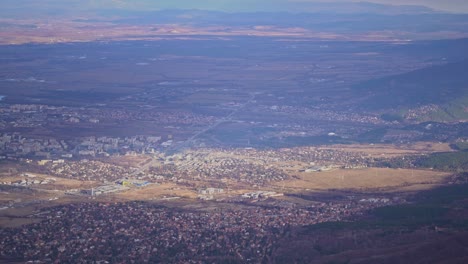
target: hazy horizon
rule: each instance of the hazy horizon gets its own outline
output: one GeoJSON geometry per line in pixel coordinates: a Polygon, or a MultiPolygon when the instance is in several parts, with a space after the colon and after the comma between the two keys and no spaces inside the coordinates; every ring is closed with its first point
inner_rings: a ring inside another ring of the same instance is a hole
{"type": "Polygon", "coordinates": [[[311,4],[362,3],[370,3],[390,5],[396,6],[401,5],[408,6],[418,6],[425,7],[440,11],[459,13],[468,13],[468,2],[461,0],[440,1],[430,0],[411,0],[407,1],[371,0],[366,1],[352,0],[274,0],[267,1],[235,0],[204,0],[195,2],[184,0],[162,1],[155,2],[146,0],[126,1],[128,0],[92,0],[82,1],[70,0],[66,1],[46,0],[39,3],[37,1],[27,0],[11,1],[13,0],[4,0],[0,5],[3,9],[20,9],[29,8],[37,10],[60,9],[69,11],[97,9],[116,8],[127,10],[150,10],[173,9],[201,9],[233,12],[280,11],[294,11],[301,10],[304,5],[311,4]]]}

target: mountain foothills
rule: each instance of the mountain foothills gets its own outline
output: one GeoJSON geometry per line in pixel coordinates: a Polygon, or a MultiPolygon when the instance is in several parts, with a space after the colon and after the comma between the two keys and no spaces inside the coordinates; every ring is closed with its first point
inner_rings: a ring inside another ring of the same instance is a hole
{"type": "Polygon", "coordinates": [[[0,13],[0,263],[400,263],[463,263],[467,262],[468,106],[468,15],[442,12],[419,6],[392,6],[368,3],[318,3],[287,1],[155,1],[59,1],[3,0],[0,13]]]}
{"type": "Polygon", "coordinates": [[[364,99],[359,106],[370,111],[375,110],[389,110],[391,114],[387,114],[387,116],[394,116],[395,119],[410,119],[414,118],[420,121],[447,121],[468,120],[468,112],[466,108],[468,104],[468,77],[465,73],[468,66],[468,60],[430,67],[395,76],[391,76],[369,81],[356,85],[354,88],[364,99]],[[417,117],[410,114],[419,110],[425,112],[417,117]]]}

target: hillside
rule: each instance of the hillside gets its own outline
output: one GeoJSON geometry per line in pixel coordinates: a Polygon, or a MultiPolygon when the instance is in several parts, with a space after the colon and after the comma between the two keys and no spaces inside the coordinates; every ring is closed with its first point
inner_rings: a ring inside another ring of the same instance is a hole
{"type": "Polygon", "coordinates": [[[386,77],[368,81],[359,84],[352,87],[358,96],[363,98],[358,107],[362,110],[371,111],[382,111],[388,119],[392,116],[396,119],[402,118],[420,121],[451,121],[464,120],[468,119],[468,75],[465,73],[468,66],[468,60],[458,62],[435,66],[399,75],[386,77]]]}
{"type": "Polygon", "coordinates": [[[272,256],[272,263],[419,263],[466,263],[468,242],[467,237],[468,217],[466,204],[468,196],[466,191],[467,185],[455,185],[435,189],[418,194],[410,204],[384,207],[371,211],[368,216],[356,221],[331,222],[308,226],[291,230],[289,237],[282,240],[272,256]]]}

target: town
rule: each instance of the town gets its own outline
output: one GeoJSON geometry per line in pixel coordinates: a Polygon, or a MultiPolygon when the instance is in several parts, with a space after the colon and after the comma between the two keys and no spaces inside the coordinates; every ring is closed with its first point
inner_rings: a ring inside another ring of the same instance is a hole
{"type": "MultiPolygon", "coordinates": [[[[386,24],[379,30],[362,18],[369,15],[333,17],[323,25],[321,15],[270,13],[241,13],[239,19],[249,18],[239,26],[234,14],[197,10],[145,12],[145,22],[135,22],[138,12],[127,14],[104,9],[90,15],[65,16],[60,19],[26,18],[17,24],[10,18],[0,18],[0,230],[0,263],[353,263],[371,254],[393,263],[401,263],[386,256],[393,250],[397,256],[408,256],[407,250],[430,252],[446,247],[447,253],[466,246],[463,236],[453,238],[452,234],[466,227],[466,173],[468,132],[466,80],[466,41],[453,39],[455,34],[466,34],[465,17],[421,11],[414,17],[423,22],[407,30],[408,9],[398,16],[390,5],[382,12],[403,20],[386,24]],[[427,18],[436,18],[437,30],[427,30],[427,18]],[[424,244],[432,238],[441,238],[442,247],[424,244]],[[443,35],[448,40],[432,40],[443,35]],[[292,24],[277,18],[292,19],[292,24]]],[[[125,6],[133,1],[105,1],[125,6]]],[[[46,4],[34,3],[34,14],[46,4]]],[[[368,21],[381,21],[379,14],[368,21]]]]}
{"type": "Polygon", "coordinates": [[[0,229],[0,255],[11,261],[19,261],[25,259],[33,259],[46,262],[57,260],[65,262],[78,259],[84,259],[100,263],[125,261],[130,258],[141,263],[167,261],[173,263],[204,263],[208,261],[223,262],[233,260],[245,263],[258,263],[267,259],[274,249],[275,241],[291,232],[291,227],[314,224],[328,221],[349,220],[374,207],[393,204],[391,200],[377,199],[378,202],[356,201],[317,203],[306,208],[288,207],[258,207],[233,210],[220,208],[212,212],[192,212],[176,211],[156,205],[139,202],[125,203],[84,203],[56,207],[35,212],[36,217],[44,218],[42,222],[23,229],[19,232],[13,229],[0,229]]]}

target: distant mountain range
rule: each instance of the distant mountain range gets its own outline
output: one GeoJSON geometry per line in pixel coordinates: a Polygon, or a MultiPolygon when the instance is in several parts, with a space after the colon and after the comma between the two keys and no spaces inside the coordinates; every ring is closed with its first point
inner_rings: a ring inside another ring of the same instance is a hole
{"type": "MultiPolygon", "coordinates": [[[[423,6],[399,5],[388,5],[365,2],[334,2],[320,3],[300,2],[281,0],[259,0],[255,1],[247,0],[210,0],[198,1],[176,0],[167,2],[139,0],[134,1],[88,0],[79,1],[75,0],[62,1],[56,0],[2,0],[0,11],[0,18],[5,19],[27,20],[31,24],[31,19],[52,21],[50,19],[73,20],[93,24],[101,22],[112,22],[113,24],[134,25],[173,24],[195,27],[217,26],[222,27],[243,27],[270,26],[282,28],[300,28],[317,32],[330,32],[339,34],[377,32],[397,32],[424,33],[423,39],[437,38],[430,33],[442,33],[451,37],[458,36],[462,33],[468,36],[468,14],[455,14],[438,12],[423,6]]],[[[404,35],[394,37],[398,39],[412,38],[404,35]]]]}
{"type": "Polygon", "coordinates": [[[277,0],[259,0],[253,1],[249,0],[223,1],[203,1],[203,4],[198,1],[189,1],[192,2],[177,0],[170,3],[172,4],[160,4],[152,2],[147,4],[148,7],[159,9],[186,9],[215,10],[229,12],[297,12],[320,13],[379,13],[383,14],[422,13],[434,12],[435,11],[425,6],[405,5],[388,5],[365,2],[313,2],[315,3],[307,2],[277,0]]]}
{"type": "Polygon", "coordinates": [[[3,18],[7,17],[44,16],[63,16],[88,14],[94,12],[106,10],[107,13],[115,13],[121,15],[126,13],[129,14],[136,11],[152,11],[173,9],[182,10],[201,10],[220,11],[233,13],[244,12],[278,12],[340,14],[354,14],[358,13],[395,15],[398,14],[421,14],[434,13],[434,10],[424,6],[404,5],[388,5],[365,2],[326,2],[321,3],[295,2],[280,0],[258,0],[254,1],[246,0],[219,0],[189,1],[184,0],[162,1],[152,1],[142,0],[126,1],[122,0],[118,1],[106,0],[95,1],[91,0],[69,0],[65,1],[51,0],[43,0],[39,1],[31,0],[2,0],[0,14],[3,18]]]}

